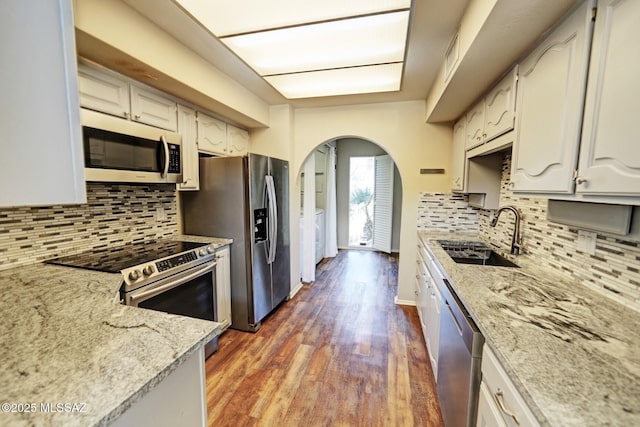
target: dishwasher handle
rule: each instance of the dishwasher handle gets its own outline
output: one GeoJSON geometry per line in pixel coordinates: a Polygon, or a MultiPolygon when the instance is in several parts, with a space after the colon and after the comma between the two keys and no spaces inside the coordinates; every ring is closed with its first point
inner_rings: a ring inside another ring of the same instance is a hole
{"type": "Polygon", "coordinates": [[[448,300],[445,300],[445,304],[451,316],[460,336],[463,336],[463,331],[461,326],[456,317],[455,313],[448,300]]]}

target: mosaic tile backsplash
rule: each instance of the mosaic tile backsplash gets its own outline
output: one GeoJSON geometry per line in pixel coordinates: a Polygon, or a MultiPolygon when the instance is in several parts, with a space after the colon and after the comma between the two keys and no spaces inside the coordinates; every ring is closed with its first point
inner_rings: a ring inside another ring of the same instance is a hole
{"type": "MultiPolygon", "coordinates": [[[[521,234],[524,256],[536,257],[540,263],[556,270],[562,274],[588,286],[627,306],[640,310],[640,242],[627,240],[619,236],[598,233],[595,256],[577,250],[577,228],[549,222],[546,218],[547,199],[514,195],[509,188],[510,179],[511,157],[510,152],[503,157],[500,202],[500,206],[509,205],[515,206],[521,213],[521,234]]],[[[470,208],[462,215],[461,195],[445,194],[423,193],[420,201],[418,216],[418,229],[443,229],[475,231],[468,225],[476,222],[481,237],[490,242],[503,253],[509,253],[514,218],[510,212],[503,212],[495,228],[489,225],[496,211],[470,208]]]]}
{"type": "Polygon", "coordinates": [[[87,204],[77,205],[34,207],[0,208],[0,270],[38,262],[65,254],[74,254],[90,249],[160,238],[178,233],[175,185],[142,185],[87,183],[87,204]],[[156,208],[163,208],[166,219],[156,221],[156,208]]]}

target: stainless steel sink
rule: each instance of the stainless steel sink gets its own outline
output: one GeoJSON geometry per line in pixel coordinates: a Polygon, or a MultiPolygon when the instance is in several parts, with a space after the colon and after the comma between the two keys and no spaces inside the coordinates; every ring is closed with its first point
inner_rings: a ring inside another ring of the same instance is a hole
{"type": "Polygon", "coordinates": [[[495,252],[483,242],[475,241],[459,241],[439,240],[438,242],[445,251],[456,263],[505,267],[513,267],[518,268],[519,266],[506,258],[495,252]]]}

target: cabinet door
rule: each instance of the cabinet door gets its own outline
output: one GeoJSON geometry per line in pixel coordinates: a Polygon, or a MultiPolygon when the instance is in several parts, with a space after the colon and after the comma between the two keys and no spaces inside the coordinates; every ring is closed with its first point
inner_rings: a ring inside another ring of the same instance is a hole
{"type": "Polygon", "coordinates": [[[485,106],[484,115],[485,119],[484,128],[485,140],[488,141],[509,131],[514,128],[515,110],[515,101],[517,78],[517,65],[513,70],[502,79],[485,97],[485,106]]]}
{"type": "Polygon", "coordinates": [[[587,194],[630,195],[640,196],[640,144],[633,130],[640,111],[640,57],[632,52],[637,52],[637,42],[640,38],[640,3],[636,0],[600,0],[598,4],[598,14],[595,25],[593,45],[589,75],[580,156],[580,160],[576,192],[587,194]]]}
{"type": "Polygon", "coordinates": [[[429,291],[429,314],[428,345],[430,361],[436,382],[437,382],[437,372],[439,352],[440,319],[441,309],[441,295],[436,281],[433,281],[429,291]]]}
{"type": "Polygon", "coordinates": [[[132,119],[149,125],[173,131],[177,131],[177,104],[174,102],[160,95],[150,91],[135,84],[131,84],[131,109],[132,119]]]}
{"type": "Polygon", "coordinates": [[[577,158],[592,24],[591,19],[591,1],[586,1],[555,30],[520,64],[517,97],[517,111],[516,138],[513,146],[512,181],[513,191],[557,193],[572,193],[574,189],[572,176],[577,164],[577,158]]]}
{"type": "Polygon", "coordinates": [[[230,270],[230,252],[228,246],[217,251],[216,256],[217,260],[216,273],[216,299],[218,322],[222,324],[223,329],[227,329],[231,324],[231,293],[230,270]]]}
{"type": "Polygon", "coordinates": [[[453,191],[464,191],[465,183],[465,175],[466,153],[465,147],[466,135],[465,118],[463,117],[455,123],[453,130],[452,164],[451,171],[451,183],[453,191]]]}
{"type": "Polygon", "coordinates": [[[183,182],[178,185],[179,190],[199,190],[199,163],[197,143],[197,133],[196,112],[192,109],[178,104],[178,131],[182,137],[182,168],[183,182]]]}
{"type": "Polygon", "coordinates": [[[236,127],[231,125],[227,125],[228,149],[228,155],[239,156],[246,154],[248,152],[249,138],[249,133],[245,130],[236,127]]]}
{"type": "Polygon", "coordinates": [[[482,382],[480,388],[478,407],[477,420],[476,427],[507,427],[503,419],[500,411],[493,399],[492,395],[485,382],[482,382]]]}
{"type": "Polygon", "coordinates": [[[3,1],[0,16],[0,37],[3,41],[0,71],[0,127],[2,134],[0,165],[0,206],[48,205],[86,203],[77,73],[72,6],[72,0],[56,0],[36,3],[17,0],[3,1]]]}
{"type": "Polygon", "coordinates": [[[480,145],[484,142],[484,102],[481,101],[469,111],[466,113],[466,149],[468,150],[480,145]]]}
{"type": "Polygon", "coordinates": [[[227,124],[220,120],[213,118],[202,113],[198,112],[197,114],[198,144],[199,151],[205,152],[210,154],[227,155],[227,124]]]}
{"type": "Polygon", "coordinates": [[[129,84],[126,80],[120,78],[112,74],[80,64],[78,71],[80,103],[81,106],[89,109],[120,117],[129,118],[130,114],[130,107],[129,84]]]}

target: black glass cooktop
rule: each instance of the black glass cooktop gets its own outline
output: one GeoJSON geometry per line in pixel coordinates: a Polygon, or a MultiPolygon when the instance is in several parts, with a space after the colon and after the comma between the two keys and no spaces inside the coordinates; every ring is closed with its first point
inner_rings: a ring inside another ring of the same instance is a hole
{"type": "Polygon", "coordinates": [[[202,246],[206,246],[206,243],[202,243],[179,241],[160,240],[160,241],[135,243],[114,247],[93,250],[74,255],[48,260],[47,263],[108,272],[117,273],[124,269],[170,256],[176,255],[183,252],[189,251],[202,246]]]}

